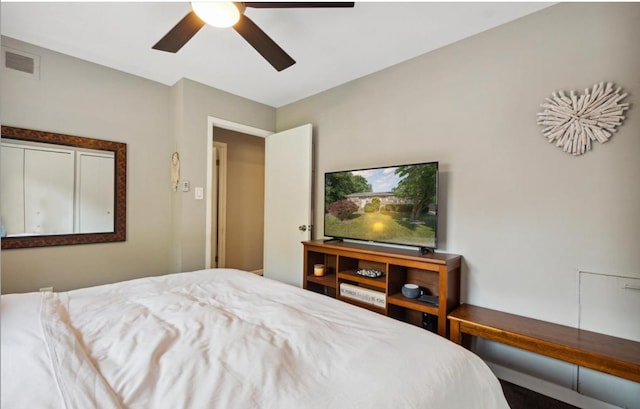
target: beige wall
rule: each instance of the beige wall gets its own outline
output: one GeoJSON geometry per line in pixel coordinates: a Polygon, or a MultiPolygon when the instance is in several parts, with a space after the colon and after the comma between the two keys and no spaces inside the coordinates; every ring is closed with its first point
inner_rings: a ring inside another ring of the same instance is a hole
{"type": "Polygon", "coordinates": [[[40,80],[29,79],[9,70],[2,70],[2,91],[0,95],[0,104],[2,124],[46,131],[125,142],[128,148],[127,209],[127,242],[50,248],[2,250],[2,293],[36,291],[41,287],[53,286],[55,290],[64,290],[143,276],[167,273],[171,231],[168,158],[170,154],[169,103],[169,87],[7,38],[2,37],[2,45],[40,56],[40,80]]]}
{"type": "Polygon", "coordinates": [[[227,188],[226,255],[226,267],[243,269],[249,271],[259,270],[263,268],[264,199],[264,190],[265,140],[261,137],[253,136],[219,128],[214,128],[213,141],[227,143],[227,188]]]}
{"type": "MultiPolygon", "coordinates": [[[[578,270],[640,277],[640,113],[638,99],[640,92],[640,3],[570,3],[554,6],[529,16],[398,65],[278,109],[278,131],[309,122],[314,124],[316,147],[316,237],[322,237],[323,173],[328,171],[437,160],[441,171],[439,249],[464,255],[463,301],[573,326],[578,325],[578,270]],[[631,108],[624,124],[608,143],[597,146],[583,157],[573,157],[545,141],[535,120],[541,103],[556,90],[582,90],[600,81],[612,81],[629,93],[631,108]]],[[[559,371],[560,382],[570,386],[574,379],[559,371]]]]}
{"type": "Polygon", "coordinates": [[[127,229],[127,242],[48,248],[5,250],[1,252],[2,293],[37,291],[40,287],[52,286],[58,291],[124,280],[137,277],[200,269],[205,266],[205,200],[194,200],[193,193],[172,192],[170,188],[170,161],[172,152],[178,150],[181,156],[182,179],[191,180],[192,186],[206,186],[206,169],[208,122],[210,116],[272,131],[275,127],[275,109],[189,80],[182,80],[170,87],[8,38],[2,36],[2,45],[41,56],[40,80],[29,79],[9,70],[1,70],[2,88],[0,106],[2,124],[60,133],[118,141],[128,144],[127,229]]]}
{"type": "Polygon", "coordinates": [[[440,250],[464,254],[467,267],[465,298],[471,302],[569,324],[576,324],[576,268],[640,276],[640,211],[640,185],[635,179],[640,173],[640,116],[634,112],[640,90],[640,49],[635,42],[640,36],[640,4],[568,4],[551,7],[535,14],[366,77],[278,109],[278,131],[311,121],[316,132],[316,183],[320,188],[315,210],[318,235],[322,235],[322,180],[325,171],[437,160],[442,171],[440,250]],[[535,119],[545,98],[558,89],[579,90],[601,81],[613,81],[630,93],[627,101],[633,105],[624,124],[607,144],[596,144],[593,151],[576,158],[547,143],[535,119]],[[539,303],[543,294],[550,302],[539,303]]]}
{"type": "MultiPolygon", "coordinates": [[[[181,100],[178,104],[180,112],[181,124],[176,127],[176,142],[181,158],[181,178],[190,181],[192,188],[198,186],[206,186],[207,141],[209,116],[267,131],[275,130],[275,108],[254,102],[204,85],[184,78],[174,86],[174,95],[181,100]]],[[[193,191],[188,193],[179,193],[174,200],[174,220],[179,248],[175,250],[180,261],[174,261],[174,271],[190,271],[204,268],[206,256],[205,252],[206,224],[206,202],[202,200],[194,200],[193,191]]]]}

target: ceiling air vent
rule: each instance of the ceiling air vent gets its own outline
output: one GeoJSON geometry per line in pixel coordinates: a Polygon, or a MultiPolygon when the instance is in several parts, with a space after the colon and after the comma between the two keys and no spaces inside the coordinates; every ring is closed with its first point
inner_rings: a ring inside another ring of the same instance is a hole
{"type": "Polygon", "coordinates": [[[6,47],[2,47],[2,57],[3,67],[5,70],[9,70],[13,72],[18,72],[27,76],[38,79],[39,75],[40,58],[39,56],[6,47]]]}

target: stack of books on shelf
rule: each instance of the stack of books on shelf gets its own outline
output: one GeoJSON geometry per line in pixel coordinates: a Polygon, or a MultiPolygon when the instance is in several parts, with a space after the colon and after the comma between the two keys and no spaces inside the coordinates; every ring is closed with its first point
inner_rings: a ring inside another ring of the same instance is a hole
{"type": "Polygon", "coordinates": [[[346,283],[340,283],[340,295],[343,297],[352,299],[381,308],[385,308],[386,304],[386,297],[385,293],[380,292],[357,286],[346,283]]]}

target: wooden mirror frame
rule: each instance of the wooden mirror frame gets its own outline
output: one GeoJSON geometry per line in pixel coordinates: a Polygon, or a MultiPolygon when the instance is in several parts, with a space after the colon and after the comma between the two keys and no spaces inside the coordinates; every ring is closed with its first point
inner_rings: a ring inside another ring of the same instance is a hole
{"type": "Polygon", "coordinates": [[[26,141],[40,142],[81,148],[102,150],[114,152],[115,177],[114,182],[115,195],[114,218],[114,232],[64,234],[34,236],[2,237],[1,242],[1,249],[27,248],[113,242],[126,241],[126,187],[127,165],[127,145],[123,143],[76,136],[66,135],[7,126],[1,126],[1,137],[26,141]]]}

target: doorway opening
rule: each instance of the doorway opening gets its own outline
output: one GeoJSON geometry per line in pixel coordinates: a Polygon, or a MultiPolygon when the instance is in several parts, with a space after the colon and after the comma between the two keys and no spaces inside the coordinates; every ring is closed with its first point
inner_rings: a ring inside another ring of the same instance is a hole
{"type": "Polygon", "coordinates": [[[214,167],[214,181],[218,186],[212,188],[212,195],[216,195],[218,206],[213,208],[212,218],[216,227],[211,233],[213,241],[217,241],[217,245],[212,242],[212,264],[221,267],[233,268],[260,273],[263,268],[265,177],[265,139],[239,132],[214,127],[214,155],[219,156],[218,165],[214,167]],[[220,149],[223,145],[225,150],[220,149]],[[218,257],[216,264],[216,253],[218,257]]]}
{"type": "MultiPolygon", "coordinates": [[[[229,214],[230,206],[226,205],[226,209],[221,215],[217,205],[222,199],[226,203],[230,203],[229,190],[232,183],[229,179],[229,159],[231,146],[227,145],[225,152],[225,166],[216,167],[216,161],[215,157],[222,158],[222,151],[217,145],[214,151],[214,129],[220,136],[221,130],[234,131],[249,136],[256,136],[263,140],[273,132],[268,131],[213,117],[208,117],[207,155],[207,186],[206,209],[205,268],[218,267],[237,268],[235,258],[230,258],[229,249],[233,243],[229,233],[234,228],[233,214],[229,214]],[[221,182],[224,178],[226,182],[226,189],[221,191],[221,182]],[[225,200],[220,198],[224,194],[228,198],[225,200]],[[222,224],[223,216],[226,221],[222,224]],[[216,263],[216,252],[218,257],[216,263]]],[[[233,244],[234,251],[239,251],[247,261],[259,256],[259,265],[249,268],[244,264],[242,269],[260,273],[263,255],[262,250],[249,250],[243,246],[233,244]]],[[[261,248],[263,240],[262,232],[257,238],[257,233],[251,237],[243,240],[247,242],[259,241],[261,248]]],[[[240,217],[241,224],[245,226],[252,223],[250,217],[240,217]]],[[[216,137],[216,142],[225,142],[216,137]]],[[[262,220],[259,228],[264,228],[262,220]]],[[[262,210],[259,215],[263,217],[262,210]]],[[[235,210],[236,203],[232,206],[235,210]]],[[[234,187],[238,187],[234,181],[234,187]]],[[[253,264],[257,263],[254,259],[253,264]]]]}

